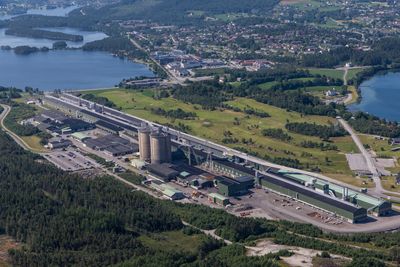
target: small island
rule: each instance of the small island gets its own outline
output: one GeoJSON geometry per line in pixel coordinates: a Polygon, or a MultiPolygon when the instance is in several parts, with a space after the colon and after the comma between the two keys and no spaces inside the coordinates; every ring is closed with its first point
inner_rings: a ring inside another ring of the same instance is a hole
{"type": "Polygon", "coordinates": [[[45,52],[49,51],[49,48],[45,47],[40,48],[28,46],[18,46],[13,49],[15,54],[22,55],[27,55],[38,52],[45,52]]]}
{"type": "Polygon", "coordinates": [[[63,41],[82,42],[83,40],[83,36],[81,35],[65,34],[67,33],[49,31],[45,30],[28,28],[20,27],[14,27],[7,29],[5,32],[6,35],[10,35],[22,37],[38,38],[43,39],[48,39],[52,40],[63,41]]]}

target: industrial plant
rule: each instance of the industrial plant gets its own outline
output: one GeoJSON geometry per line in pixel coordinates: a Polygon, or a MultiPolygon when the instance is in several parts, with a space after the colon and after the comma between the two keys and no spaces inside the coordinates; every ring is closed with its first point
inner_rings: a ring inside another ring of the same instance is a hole
{"type": "Polygon", "coordinates": [[[107,107],[100,106],[70,94],[62,94],[58,96],[46,95],[43,101],[49,107],[59,110],[73,118],[95,126],[109,133],[108,137],[84,140],[82,142],[94,149],[107,150],[109,155],[123,155],[138,152],[137,157],[132,164],[139,169],[143,168],[154,178],[154,182],[145,182],[171,199],[180,199],[184,194],[170,186],[172,182],[184,187],[190,187],[196,192],[203,192],[211,203],[218,205],[229,205],[229,200],[245,195],[251,195],[256,188],[261,188],[329,214],[346,222],[355,223],[366,221],[368,216],[384,216],[391,213],[391,202],[370,196],[366,192],[353,190],[301,172],[280,169],[262,160],[231,149],[178,131],[107,107]],[[114,144],[111,148],[103,143],[114,144]]]}

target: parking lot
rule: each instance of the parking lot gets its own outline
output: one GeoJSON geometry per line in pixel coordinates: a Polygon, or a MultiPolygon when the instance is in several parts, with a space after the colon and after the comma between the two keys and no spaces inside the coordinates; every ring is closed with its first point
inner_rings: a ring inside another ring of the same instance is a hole
{"type": "Polygon", "coordinates": [[[97,162],[90,158],[83,155],[73,149],[69,149],[65,151],[61,150],[55,150],[50,153],[44,156],[51,162],[61,169],[65,171],[76,171],[101,167],[97,162]]]}

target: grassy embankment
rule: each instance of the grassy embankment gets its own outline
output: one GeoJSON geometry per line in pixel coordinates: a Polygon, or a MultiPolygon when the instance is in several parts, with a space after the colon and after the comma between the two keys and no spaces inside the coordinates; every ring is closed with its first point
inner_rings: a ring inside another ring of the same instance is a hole
{"type": "Polygon", "coordinates": [[[12,106],[11,110],[7,117],[5,118],[4,123],[8,129],[16,134],[30,147],[33,152],[41,153],[46,151],[41,143],[41,138],[38,133],[34,134],[27,133],[30,131],[23,130],[25,126],[21,126],[19,123],[23,120],[30,118],[40,113],[41,109],[40,107],[24,104],[25,100],[24,96],[23,98],[17,99],[15,101],[18,105],[12,106]]]}
{"type": "Polygon", "coordinates": [[[235,148],[245,148],[257,153],[261,157],[268,156],[272,158],[283,157],[281,158],[299,159],[303,168],[308,169],[319,167],[324,174],[334,177],[339,180],[358,186],[369,186],[363,184],[364,180],[353,178],[346,161],[344,154],[358,150],[349,137],[332,138],[332,143],[337,146],[339,151],[322,151],[316,148],[304,148],[299,144],[303,141],[321,142],[320,138],[288,133],[293,139],[289,142],[282,141],[261,135],[261,129],[276,128],[285,129],[286,122],[313,122],[324,125],[335,123],[335,119],[321,116],[304,116],[295,112],[288,112],[282,109],[260,103],[250,99],[240,98],[227,102],[231,105],[240,108],[250,107],[267,113],[272,117],[262,118],[240,112],[235,112],[231,110],[202,110],[200,106],[187,104],[170,97],[157,100],[153,98],[153,90],[136,91],[119,89],[121,90],[112,90],[90,91],[90,93],[106,97],[124,111],[131,114],[164,124],[168,123],[173,125],[184,124],[190,127],[190,133],[205,138],[221,143],[224,136],[224,132],[229,131],[238,139],[238,143],[226,145],[235,148]],[[195,112],[199,118],[192,120],[171,119],[153,113],[150,108],[161,108],[168,110],[180,108],[188,112],[195,112]],[[244,143],[243,139],[247,140],[252,139],[253,143],[244,143]]]}

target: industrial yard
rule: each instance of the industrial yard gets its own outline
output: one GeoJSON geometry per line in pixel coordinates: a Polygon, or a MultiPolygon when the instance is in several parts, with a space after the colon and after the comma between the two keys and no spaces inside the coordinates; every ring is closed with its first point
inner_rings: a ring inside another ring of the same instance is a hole
{"type": "Polygon", "coordinates": [[[242,154],[227,156],[223,148],[206,141],[202,143],[193,137],[125,114],[87,101],[84,103],[69,95],[62,95],[61,98],[47,95],[43,103],[50,110],[32,119],[32,123],[54,136],[46,147],[50,151],[44,155],[51,162],[63,170],[74,172],[85,170],[95,173],[104,172],[117,176],[121,173],[132,172],[143,177],[142,182],[134,186],[139,189],[150,193],[155,196],[185,203],[195,203],[222,209],[241,217],[262,217],[270,219],[283,219],[311,223],[329,231],[338,232],[378,231],[384,229],[393,229],[392,221],[397,218],[397,213],[393,211],[390,202],[370,196],[364,191],[346,187],[303,173],[266,165],[262,161],[251,158],[247,163],[241,159],[242,154]],[[62,126],[65,121],[69,123],[67,128],[62,126]]]}

